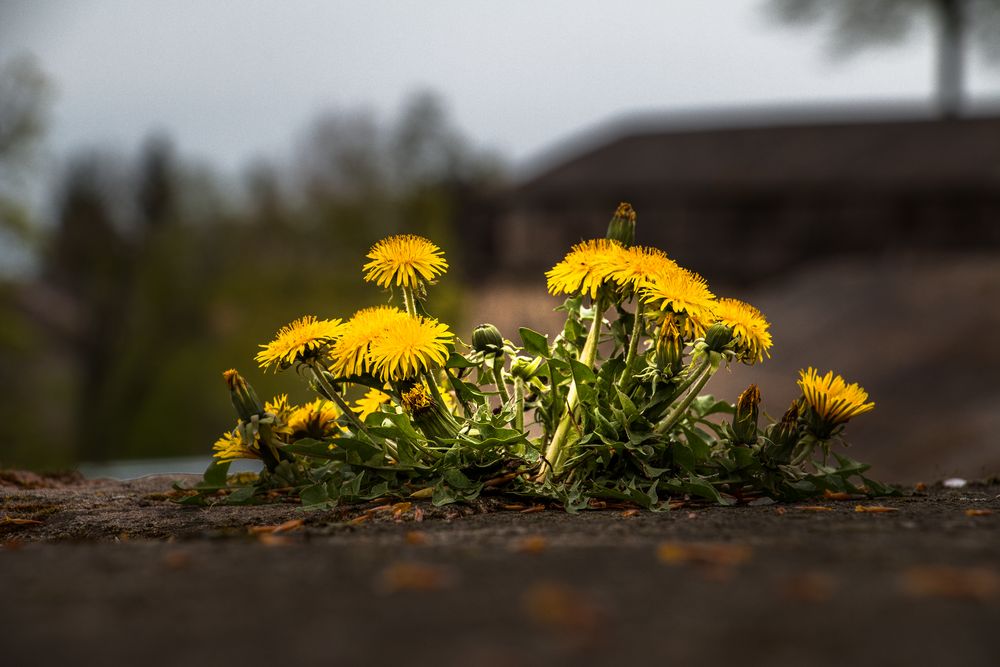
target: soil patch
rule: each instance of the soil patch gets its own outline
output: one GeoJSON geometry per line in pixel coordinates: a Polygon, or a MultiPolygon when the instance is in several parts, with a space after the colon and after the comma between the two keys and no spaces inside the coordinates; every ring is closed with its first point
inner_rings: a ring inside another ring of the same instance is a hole
{"type": "Polygon", "coordinates": [[[502,665],[614,664],[656,660],[682,664],[856,665],[922,663],[996,665],[1000,642],[1000,483],[979,484],[956,490],[932,487],[924,493],[900,498],[743,507],[684,507],[658,514],[615,508],[571,514],[494,498],[478,505],[437,508],[421,503],[382,503],[310,513],[295,505],[189,508],[170,502],[171,476],[124,482],[70,479],[28,487],[0,479],[0,571],[4,592],[0,606],[0,632],[8,664],[101,664],[192,665],[234,663],[502,665]]]}

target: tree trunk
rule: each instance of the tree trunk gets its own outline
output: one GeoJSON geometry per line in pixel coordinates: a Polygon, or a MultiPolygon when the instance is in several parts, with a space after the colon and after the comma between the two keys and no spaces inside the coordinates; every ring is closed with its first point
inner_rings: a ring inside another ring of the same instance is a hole
{"type": "Polygon", "coordinates": [[[945,119],[957,119],[961,114],[963,105],[964,35],[964,18],[965,0],[936,0],[941,25],[938,45],[937,102],[940,113],[945,119]]]}

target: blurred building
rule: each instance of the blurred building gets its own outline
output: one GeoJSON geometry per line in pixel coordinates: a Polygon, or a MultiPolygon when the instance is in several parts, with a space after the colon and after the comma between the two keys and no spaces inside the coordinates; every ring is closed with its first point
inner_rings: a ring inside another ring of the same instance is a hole
{"type": "Polygon", "coordinates": [[[468,221],[480,228],[466,236],[468,265],[493,269],[501,276],[530,275],[551,266],[571,243],[603,234],[611,213],[619,201],[630,201],[639,213],[640,241],[663,248],[679,262],[717,280],[744,282],[773,277],[819,256],[880,254],[892,250],[1000,248],[1000,116],[952,120],[930,119],[908,109],[882,108],[870,110],[685,115],[614,125],[564,147],[510,191],[496,215],[468,221]]]}
{"type": "Polygon", "coordinates": [[[950,476],[983,477],[1000,471],[1000,348],[988,342],[1000,323],[1000,115],[947,121],[885,108],[869,112],[753,114],[685,116],[613,126],[559,149],[529,175],[517,181],[488,216],[480,209],[462,220],[467,264],[481,281],[469,322],[491,321],[515,339],[518,325],[556,334],[563,319],[551,309],[562,300],[546,295],[544,274],[577,240],[602,236],[618,202],[630,201],[638,211],[638,242],[662,248],[679,263],[704,275],[716,294],[744,299],[761,308],[772,324],[772,358],[751,368],[735,367],[713,378],[707,391],[731,401],[752,381],[761,385],[766,413],[778,417],[796,395],[799,368],[833,369],[868,389],[878,408],[846,429],[854,457],[874,464],[873,474],[892,481],[934,480],[950,476]]]}

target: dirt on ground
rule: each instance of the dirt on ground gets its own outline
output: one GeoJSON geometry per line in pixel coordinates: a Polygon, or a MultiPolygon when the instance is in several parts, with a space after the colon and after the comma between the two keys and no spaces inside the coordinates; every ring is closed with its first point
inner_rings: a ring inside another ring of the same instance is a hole
{"type": "Polygon", "coordinates": [[[746,665],[997,665],[1000,646],[1000,481],[949,489],[936,485],[899,498],[827,498],[810,503],[723,507],[683,505],[659,514],[612,506],[574,514],[495,496],[479,504],[436,508],[424,503],[381,503],[311,512],[289,503],[247,507],[182,507],[173,501],[171,476],[124,482],[0,472],[0,650],[3,665],[203,665],[234,664],[410,665],[715,664],[746,665]]]}

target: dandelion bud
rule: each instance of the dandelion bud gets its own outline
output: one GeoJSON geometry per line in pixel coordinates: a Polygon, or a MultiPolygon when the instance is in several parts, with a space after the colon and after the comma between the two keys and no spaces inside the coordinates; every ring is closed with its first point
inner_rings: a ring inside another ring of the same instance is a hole
{"type": "Polygon", "coordinates": [[[524,381],[529,381],[537,376],[543,363],[543,359],[539,357],[532,359],[527,357],[519,356],[512,361],[510,369],[510,373],[513,377],[518,378],[524,381]]]}
{"type": "Polygon", "coordinates": [[[237,413],[241,420],[249,421],[255,416],[260,416],[264,414],[264,408],[252,387],[235,369],[229,369],[222,374],[230,390],[232,402],[237,413]]]}
{"type": "Polygon", "coordinates": [[[502,354],[504,343],[503,338],[500,332],[494,325],[486,323],[478,326],[474,329],[472,336],[472,346],[475,352],[481,353],[486,356],[497,356],[502,354]]]}
{"type": "Polygon", "coordinates": [[[735,444],[750,445],[757,443],[758,406],[761,400],[761,396],[757,385],[752,384],[741,393],[738,399],[732,426],[735,444]]]}
{"type": "Polygon", "coordinates": [[[684,341],[676,321],[673,317],[668,317],[660,328],[655,347],[655,355],[657,367],[673,376],[680,372],[683,363],[684,341]]]}
{"type": "Polygon", "coordinates": [[[772,425],[768,430],[768,438],[777,445],[781,447],[795,444],[798,439],[799,401],[793,401],[789,408],[784,414],[780,422],[772,425]]]}
{"type": "Polygon", "coordinates": [[[768,427],[766,434],[767,438],[770,442],[762,452],[762,456],[765,461],[778,464],[787,464],[791,459],[792,453],[799,440],[799,401],[793,401],[789,408],[784,414],[780,422],[775,423],[768,427]]]}
{"type": "Polygon", "coordinates": [[[617,208],[609,224],[606,236],[609,239],[616,241],[627,247],[633,245],[635,240],[636,218],[636,213],[630,204],[623,202],[617,208]]]}
{"type": "Polygon", "coordinates": [[[709,327],[705,335],[705,344],[708,351],[715,352],[722,352],[727,345],[733,340],[733,329],[721,323],[717,323],[709,327]]]}

